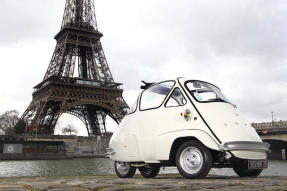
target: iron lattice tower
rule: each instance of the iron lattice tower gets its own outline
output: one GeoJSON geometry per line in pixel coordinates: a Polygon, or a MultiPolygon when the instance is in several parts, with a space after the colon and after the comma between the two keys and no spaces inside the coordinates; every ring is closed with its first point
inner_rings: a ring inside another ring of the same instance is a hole
{"type": "Polygon", "coordinates": [[[55,37],[57,44],[50,63],[44,78],[41,83],[34,87],[33,99],[21,118],[27,124],[29,133],[31,133],[36,130],[38,134],[53,134],[57,122],[60,116],[64,113],[69,113],[79,118],[85,125],[89,135],[100,135],[106,131],[105,122],[107,114],[118,123],[124,116],[128,107],[122,96],[121,83],[115,83],[109,68],[100,40],[103,35],[98,31],[93,0],[66,0],[65,9],[61,29],[55,37]]]}

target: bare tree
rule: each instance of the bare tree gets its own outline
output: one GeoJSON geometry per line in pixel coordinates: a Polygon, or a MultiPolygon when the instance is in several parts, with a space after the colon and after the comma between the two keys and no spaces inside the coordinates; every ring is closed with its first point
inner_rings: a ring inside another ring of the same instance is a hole
{"type": "Polygon", "coordinates": [[[14,110],[9,110],[4,113],[0,115],[0,129],[7,135],[11,135],[15,134],[14,129],[14,128],[17,123],[19,119],[18,115],[19,115],[18,111],[14,110]]]}
{"type": "Polygon", "coordinates": [[[67,126],[62,129],[62,133],[64,134],[68,134],[69,132],[69,135],[73,135],[71,134],[73,133],[77,134],[78,132],[76,128],[70,124],[67,125],[67,126]]]}

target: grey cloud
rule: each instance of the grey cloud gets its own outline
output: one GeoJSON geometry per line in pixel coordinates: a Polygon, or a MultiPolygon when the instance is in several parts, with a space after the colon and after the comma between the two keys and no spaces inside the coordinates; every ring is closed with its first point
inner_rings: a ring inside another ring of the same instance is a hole
{"type": "MultiPolygon", "coordinates": [[[[286,80],[286,68],[282,67],[285,57],[286,44],[284,38],[285,31],[284,20],[286,16],[286,4],[282,1],[272,4],[268,1],[215,1],[179,1],[166,3],[166,1],[145,1],[143,7],[136,16],[137,23],[129,23],[128,18],[122,20],[121,39],[139,44],[148,42],[146,46],[142,48],[136,46],[126,47],[127,50],[131,50],[136,53],[122,52],[120,57],[134,59],[123,62],[129,69],[133,65],[138,74],[131,77],[126,71],[122,69],[119,79],[123,79],[128,88],[137,88],[134,82],[143,79],[151,80],[170,77],[176,72],[180,75],[190,76],[216,82],[224,89],[238,97],[236,101],[242,110],[247,113],[254,119],[261,119],[279,102],[278,93],[285,95],[284,92],[277,92],[267,86],[258,91],[267,81],[279,89],[283,87],[277,83],[286,80]],[[276,103],[268,102],[271,96],[276,103]],[[231,84],[238,84],[240,88],[236,88],[231,84]],[[137,37],[133,32],[141,33],[137,37]],[[149,51],[152,46],[154,51],[149,51]],[[126,26],[125,22],[131,25],[126,26]]],[[[281,117],[287,116],[286,110],[280,109],[281,117]]],[[[107,47],[114,47],[113,52],[117,52],[116,45],[108,45],[107,47]]],[[[116,59],[111,61],[116,64],[116,59]]]]}
{"type": "MultiPolygon", "coordinates": [[[[286,93],[287,85],[287,65],[286,61],[287,43],[285,36],[287,29],[287,1],[283,0],[272,1],[266,0],[180,0],[176,1],[166,0],[147,0],[143,1],[131,0],[95,0],[96,9],[99,28],[104,35],[102,41],[111,70],[116,80],[124,83],[125,91],[138,90],[141,80],[157,81],[178,76],[185,76],[209,81],[216,84],[250,117],[250,121],[269,120],[270,111],[276,111],[278,118],[287,119],[287,109],[286,93]]],[[[9,43],[21,40],[38,39],[50,39],[51,45],[55,43],[52,39],[53,35],[59,30],[63,12],[64,0],[0,0],[0,22],[5,24],[5,29],[0,31],[0,43],[9,43]]],[[[49,60],[41,60],[41,67],[43,71],[47,68],[49,60]]],[[[51,56],[52,52],[47,52],[45,59],[51,56]]],[[[25,64],[30,65],[27,59],[25,64]]]]}
{"type": "Polygon", "coordinates": [[[64,5],[64,0],[28,0],[0,0],[0,16],[1,30],[0,43],[3,44],[16,43],[23,40],[42,38],[51,38],[51,34],[56,33],[55,26],[60,27],[61,18],[63,13],[62,12],[64,5]]]}

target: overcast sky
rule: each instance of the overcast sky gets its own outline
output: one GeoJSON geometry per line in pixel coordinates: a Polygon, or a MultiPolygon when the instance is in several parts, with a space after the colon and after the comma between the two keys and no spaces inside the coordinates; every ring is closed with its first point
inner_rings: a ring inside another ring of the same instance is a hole
{"type": "MultiPolygon", "coordinates": [[[[287,114],[287,0],[267,0],[159,0],[95,0],[96,13],[99,29],[104,35],[102,42],[110,68],[116,81],[124,83],[124,96],[130,105],[138,94],[141,80],[152,81],[159,81],[174,78],[180,76],[208,81],[219,86],[229,99],[233,101],[249,119],[252,122],[270,121],[272,110],[276,119],[287,120],[287,114]]],[[[26,109],[32,98],[32,87],[42,81],[56,44],[53,38],[60,29],[65,4],[65,0],[0,0],[0,62],[1,66],[0,73],[0,113],[10,109],[16,109],[21,113],[26,109]]]]}

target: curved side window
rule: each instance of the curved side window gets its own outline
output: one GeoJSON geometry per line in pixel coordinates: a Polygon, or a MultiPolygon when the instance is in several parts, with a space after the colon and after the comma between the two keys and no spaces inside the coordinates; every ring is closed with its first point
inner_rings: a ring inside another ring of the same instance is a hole
{"type": "Polygon", "coordinates": [[[140,109],[143,110],[152,109],[160,107],[164,100],[171,90],[175,83],[176,82],[170,81],[166,82],[163,82],[155,85],[146,90],[142,93],[140,105],[140,109]]]}
{"type": "Polygon", "coordinates": [[[127,115],[131,114],[135,112],[137,108],[137,104],[138,100],[137,98],[136,100],[128,110],[127,113],[127,115]]]}
{"type": "Polygon", "coordinates": [[[179,88],[175,88],[169,98],[168,101],[167,101],[165,106],[168,107],[173,107],[182,106],[186,104],[187,102],[179,88]]]}

